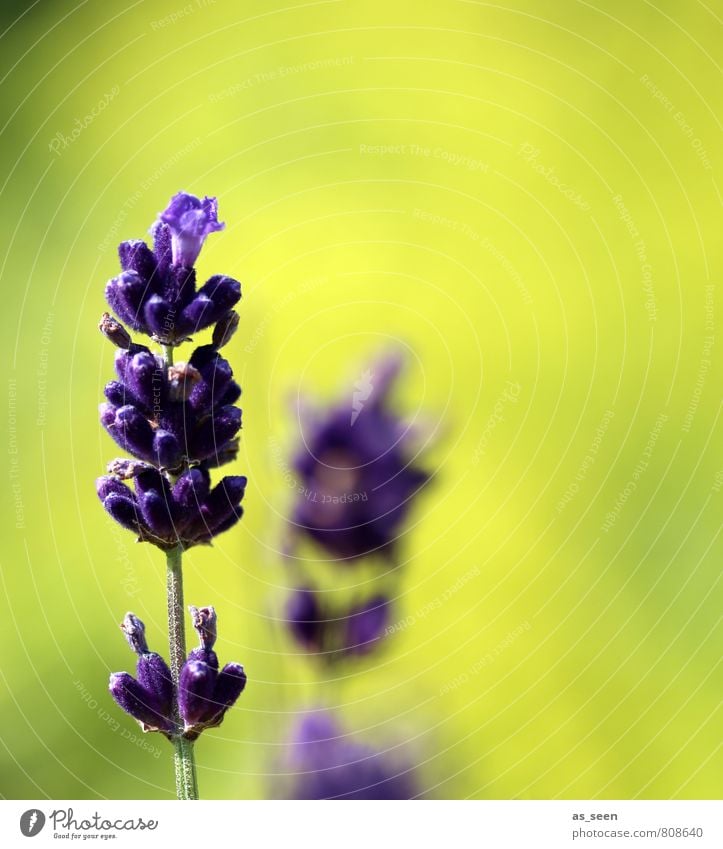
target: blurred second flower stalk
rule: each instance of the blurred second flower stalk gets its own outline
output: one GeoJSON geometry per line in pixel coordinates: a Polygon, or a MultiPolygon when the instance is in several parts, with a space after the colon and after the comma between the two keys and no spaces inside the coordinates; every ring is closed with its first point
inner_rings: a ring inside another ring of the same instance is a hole
{"type": "MultiPolygon", "coordinates": [[[[419,464],[414,445],[419,434],[391,409],[390,394],[404,362],[396,352],[380,359],[355,382],[353,395],[322,410],[302,410],[303,444],[289,464],[295,475],[295,491],[286,546],[293,587],[284,604],[283,623],[297,645],[316,662],[319,674],[315,691],[320,693],[325,682],[334,684],[349,677],[354,662],[372,657],[392,631],[392,613],[404,570],[399,555],[405,524],[417,496],[424,490],[430,476],[419,464]],[[327,675],[343,663],[343,676],[327,675]]],[[[382,752],[354,742],[332,710],[313,709],[312,713],[303,713],[298,727],[291,732],[284,770],[297,774],[297,780],[287,782],[286,794],[293,798],[404,799],[417,794],[413,770],[382,752]]]]}
{"type": "Polygon", "coordinates": [[[106,298],[117,319],[105,312],[99,326],[102,333],[118,350],[115,357],[116,378],[106,385],[99,419],[112,438],[131,457],[114,459],[96,483],[98,496],[111,518],[137,535],[138,542],[150,542],[166,554],[170,666],[160,655],[148,650],[143,623],[130,612],[121,626],[138,659],[136,678],[122,672],[111,675],[110,692],[116,702],[148,731],[162,732],[174,745],[177,796],[183,799],[198,799],[193,743],[203,730],[218,725],[246,685],[246,675],[240,664],[228,664],[220,670],[215,651],[216,615],[213,607],[189,608],[202,644],[186,656],[183,591],[182,553],[190,547],[210,543],[214,537],[236,524],[242,515],[241,503],[247,482],[244,476],[229,475],[212,487],[211,471],[236,459],[242,410],[235,406],[241,392],[228,362],[218,353],[236,331],[239,316],[232,310],[241,296],[240,283],[225,275],[214,275],[197,291],[195,264],[207,235],[225,228],[218,220],[216,199],[178,192],[152,226],[153,249],[140,239],[123,242],[118,248],[122,272],[106,285],[106,298]],[[195,348],[187,362],[174,362],[174,350],[194,333],[213,326],[212,342],[195,348]],[[157,354],[132,340],[129,330],[144,334],[162,348],[157,354]]]}

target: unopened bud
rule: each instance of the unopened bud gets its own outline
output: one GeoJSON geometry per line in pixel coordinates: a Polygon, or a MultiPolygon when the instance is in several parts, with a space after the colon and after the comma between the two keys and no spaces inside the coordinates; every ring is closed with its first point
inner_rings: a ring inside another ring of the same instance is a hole
{"type": "Polygon", "coordinates": [[[199,637],[202,648],[208,651],[212,650],[217,638],[217,618],[215,610],[212,606],[199,608],[189,605],[189,609],[192,619],[193,626],[199,637]]]}
{"type": "Polygon", "coordinates": [[[145,627],[143,622],[131,612],[128,612],[120,626],[131,648],[138,654],[145,654],[149,651],[145,636],[145,627]]]}
{"type": "Polygon", "coordinates": [[[131,337],[125,328],[107,312],[103,314],[99,324],[99,328],[102,334],[118,348],[127,349],[131,346],[131,337]]]}

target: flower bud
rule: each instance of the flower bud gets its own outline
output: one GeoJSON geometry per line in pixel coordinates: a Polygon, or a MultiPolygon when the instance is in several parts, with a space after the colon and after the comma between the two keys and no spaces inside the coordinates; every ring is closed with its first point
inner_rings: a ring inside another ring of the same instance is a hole
{"type": "Polygon", "coordinates": [[[215,610],[212,606],[198,608],[194,606],[189,606],[189,610],[191,614],[193,626],[199,637],[202,648],[207,651],[211,651],[215,644],[217,637],[217,618],[215,610]]]}
{"type": "Polygon", "coordinates": [[[143,622],[131,612],[128,612],[120,626],[131,648],[135,653],[140,655],[149,651],[145,636],[145,627],[143,622]]]}
{"type": "Polygon", "coordinates": [[[119,348],[128,349],[131,344],[131,337],[124,327],[117,321],[108,314],[110,313],[104,312],[99,324],[99,328],[102,334],[110,341],[119,348]]]}

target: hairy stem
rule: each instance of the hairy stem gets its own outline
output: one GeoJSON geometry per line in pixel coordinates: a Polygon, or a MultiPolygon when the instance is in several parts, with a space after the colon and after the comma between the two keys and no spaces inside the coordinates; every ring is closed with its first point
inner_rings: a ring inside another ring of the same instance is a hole
{"type": "MultiPolygon", "coordinates": [[[[179,545],[167,552],[167,590],[170,666],[173,681],[178,692],[180,672],[185,660],[186,653],[182,566],[182,547],[179,545]]],[[[194,800],[199,799],[194,755],[192,742],[179,736],[174,738],[174,763],[177,797],[182,800],[194,800]]],[[[177,700],[174,706],[174,720],[180,727],[177,700]]]]}

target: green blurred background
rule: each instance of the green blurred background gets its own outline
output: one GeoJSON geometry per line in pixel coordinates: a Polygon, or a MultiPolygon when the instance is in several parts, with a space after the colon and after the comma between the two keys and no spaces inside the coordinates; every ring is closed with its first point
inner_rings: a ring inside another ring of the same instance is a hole
{"type": "Polygon", "coordinates": [[[166,630],[162,555],[111,524],[96,499],[92,481],[119,452],[98,424],[96,412],[114,353],[96,330],[106,280],[117,272],[116,242],[142,236],[177,189],[217,195],[227,230],[208,239],[198,274],[229,273],[244,283],[240,331],[226,350],[243,386],[244,432],[237,470],[250,476],[244,521],[214,546],[186,556],[186,599],[216,605],[220,621],[219,655],[245,663],[251,682],[235,711],[196,746],[204,798],[272,797],[283,740],[295,709],[324,703],[337,705],[346,726],[377,746],[396,746],[418,765],[420,786],[427,797],[704,798],[720,796],[720,515],[722,472],[717,284],[721,275],[720,194],[713,175],[720,150],[719,3],[449,2],[135,2],[126,8],[93,0],[82,3],[3,4],[0,70],[2,101],[2,326],[6,412],[0,419],[6,464],[1,504],[0,795],[15,798],[170,798],[173,793],[169,746],[117,711],[106,692],[107,673],[133,665],[117,623],[130,607],[146,621],[152,646],[163,650],[166,630]],[[287,401],[298,392],[321,400],[345,396],[378,350],[399,339],[410,357],[395,403],[435,438],[425,457],[437,480],[417,504],[401,546],[407,574],[398,601],[399,630],[380,653],[339,681],[316,683],[315,670],[272,623],[290,579],[278,556],[290,494],[272,445],[294,446],[297,424],[287,401]]]}

